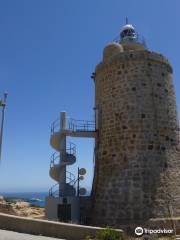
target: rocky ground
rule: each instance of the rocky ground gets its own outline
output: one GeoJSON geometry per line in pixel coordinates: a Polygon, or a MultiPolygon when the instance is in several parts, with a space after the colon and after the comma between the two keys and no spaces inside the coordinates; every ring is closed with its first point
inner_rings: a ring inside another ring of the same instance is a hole
{"type": "Polygon", "coordinates": [[[5,199],[2,197],[0,197],[0,213],[5,213],[19,216],[35,218],[40,219],[44,219],[45,215],[45,213],[44,208],[36,207],[32,206],[31,207],[29,203],[22,200],[10,200],[5,199]]]}

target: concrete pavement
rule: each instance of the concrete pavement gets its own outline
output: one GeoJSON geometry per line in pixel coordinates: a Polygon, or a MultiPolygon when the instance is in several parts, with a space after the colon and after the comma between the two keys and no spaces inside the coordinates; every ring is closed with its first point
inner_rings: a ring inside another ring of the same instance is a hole
{"type": "Polygon", "coordinates": [[[47,237],[42,236],[38,236],[26,234],[20,233],[9,231],[4,230],[0,230],[0,240],[63,240],[63,239],[47,237]]]}

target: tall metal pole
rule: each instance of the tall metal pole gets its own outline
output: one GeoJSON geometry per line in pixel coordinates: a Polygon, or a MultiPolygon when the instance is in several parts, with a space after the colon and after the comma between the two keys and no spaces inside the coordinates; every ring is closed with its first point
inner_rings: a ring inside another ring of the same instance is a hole
{"type": "Polygon", "coordinates": [[[2,146],[3,134],[4,120],[5,111],[6,103],[7,98],[8,94],[6,91],[4,94],[4,98],[0,103],[1,108],[2,106],[2,117],[1,122],[0,137],[0,159],[1,161],[2,146]]]}
{"type": "Polygon", "coordinates": [[[78,168],[78,172],[77,185],[77,197],[79,197],[79,187],[80,178],[79,174],[80,176],[79,171],[79,166],[78,168]]]}

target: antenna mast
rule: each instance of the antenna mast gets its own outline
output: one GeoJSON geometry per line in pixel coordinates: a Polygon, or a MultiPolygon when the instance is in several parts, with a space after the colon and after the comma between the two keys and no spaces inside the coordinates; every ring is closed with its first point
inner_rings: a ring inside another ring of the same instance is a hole
{"type": "Polygon", "coordinates": [[[126,26],[128,23],[128,17],[126,17],[125,21],[126,19],[126,26]]]}
{"type": "Polygon", "coordinates": [[[3,133],[4,119],[5,112],[6,102],[8,94],[6,91],[4,94],[4,99],[2,100],[0,100],[0,107],[2,107],[2,117],[1,121],[0,136],[0,162],[1,160],[2,147],[3,133]]]}

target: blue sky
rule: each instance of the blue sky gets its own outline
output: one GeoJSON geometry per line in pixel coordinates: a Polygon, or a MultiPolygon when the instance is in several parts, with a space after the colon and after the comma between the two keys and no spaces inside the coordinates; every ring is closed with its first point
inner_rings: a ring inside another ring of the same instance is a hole
{"type": "MultiPolygon", "coordinates": [[[[48,175],[50,161],[49,157],[53,151],[49,144],[50,130],[50,123],[57,118],[60,111],[66,110],[69,116],[78,119],[93,119],[94,89],[93,82],[90,77],[96,65],[101,59],[104,46],[118,35],[127,15],[130,23],[135,26],[137,31],[145,37],[149,49],[162,53],[170,60],[174,70],[174,81],[176,89],[178,109],[180,113],[180,85],[179,81],[180,71],[178,64],[180,60],[179,50],[180,34],[180,17],[179,13],[180,5],[180,0],[153,0],[149,1],[139,0],[75,0],[15,0],[0,0],[0,94],[7,90],[9,93],[5,124],[2,160],[0,167],[0,191],[47,191],[55,183],[48,175]]],[[[86,167],[88,173],[82,185],[89,188],[91,184],[93,165],[93,141],[89,139],[69,139],[77,144],[77,162],[73,171],[77,171],[77,166],[86,167]]]]}

